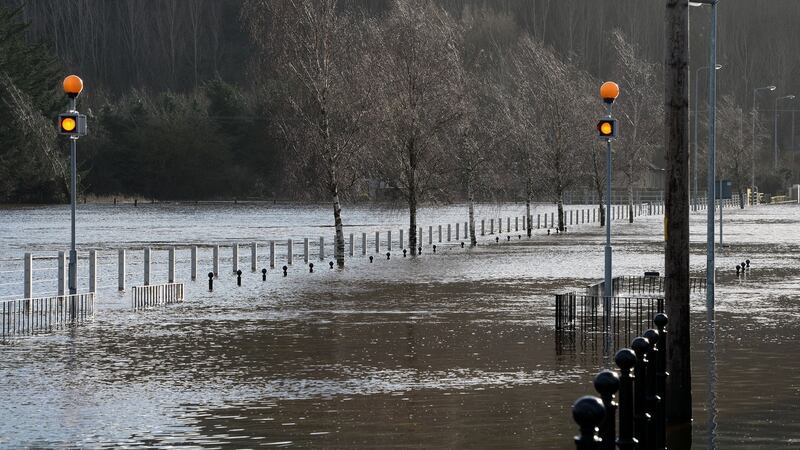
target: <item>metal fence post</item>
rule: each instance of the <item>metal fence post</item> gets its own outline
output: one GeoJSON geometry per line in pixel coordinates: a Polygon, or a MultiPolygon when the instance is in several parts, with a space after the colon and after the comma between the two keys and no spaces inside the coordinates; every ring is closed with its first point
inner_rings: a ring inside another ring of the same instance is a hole
{"type": "Polygon", "coordinates": [[[32,298],[32,253],[24,253],[24,298],[28,299],[32,298]]]}
{"type": "Polygon", "coordinates": [[[450,242],[451,240],[451,224],[448,223],[447,226],[447,242],[450,242]]]}
{"type": "Polygon", "coordinates": [[[392,250],[392,235],[391,230],[388,230],[387,233],[387,250],[390,251],[392,250]]]}
{"type": "Polygon", "coordinates": [[[214,277],[218,277],[219,273],[219,246],[215,244],[212,248],[212,270],[214,277]]]}
{"type": "Polygon", "coordinates": [[[96,292],[97,284],[97,263],[96,250],[90,250],[89,255],[89,292],[94,293],[96,292]]]}
{"type": "Polygon", "coordinates": [[[319,258],[320,260],[324,260],[325,258],[324,237],[321,236],[319,239],[319,258]]]}
{"type": "Polygon", "coordinates": [[[619,429],[618,446],[620,450],[634,450],[638,444],[633,435],[634,421],[634,413],[633,380],[631,374],[631,370],[636,364],[636,355],[634,351],[628,348],[623,348],[616,353],[615,358],[615,363],[620,369],[621,374],[620,378],[619,399],[618,410],[619,408],[619,429]]]}
{"type": "Polygon", "coordinates": [[[66,291],[67,269],[66,252],[62,251],[58,251],[58,296],[64,296],[66,291]]]}
{"type": "Polygon", "coordinates": [[[648,443],[647,429],[648,425],[647,402],[647,381],[646,377],[648,364],[647,363],[646,355],[649,350],[650,345],[647,339],[643,337],[637,337],[632,342],[631,347],[636,354],[637,360],[634,371],[635,383],[635,391],[634,408],[635,412],[634,421],[634,434],[639,444],[639,448],[645,449],[649,448],[648,443]]]}
{"type": "Polygon", "coordinates": [[[375,253],[380,253],[380,233],[381,232],[377,231],[375,233],[375,253]]]}
{"type": "Polygon", "coordinates": [[[288,266],[293,264],[293,240],[288,238],[287,243],[287,262],[288,266]]]}
{"type": "Polygon", "coordinates": [[[274,268],[275,266],[275,243],[272,239],[269,243],[269,252],[270,264],[270,268],[274,268]]]}
{"type": "Polygon", "coordinates": [[[254,272],[257,270],[257,253],[258,251],[256,242],[252,242],[251,245],[251,271],[254,272]]]}
{"type": "Polygon", "coordinates": [[[176,261],[175,254],[176,250],[174,246],[168,249],[168,283],[175,283],[175,267],[176,261]]]}
{"type": "Polygon", "coordinates": [[[143,267],[144,272],[143,277],[144,275],[144,280],[143,285],[150,285],[150,276],[151,254],[151,250],[148,246],[144,250],[144,269],[143,267]]]}
{"type": "Polygon", "coordinates": [[[429,246],[433,244],[433,226],[429,226],[428,243],[429,246]]]}
{"type": "Polygon", "coordinates": [[[309,240],[308,238],[304,238],[304,263],[308,265],[310,254],[309,244],[309,240]]]}
{"type": "Polygon", "coordinates": [[[126,250],[121,248],[118,252],[118,290],[123,292],[126,288],[126,250]]]}
{"type": "Polygon", "coordinates": [[[366,255],[367,253],[367,233],[362,233],[362,255],[366,255]]]}
{"type": "Polygon", "coordinates": [[[350,233],[349,238],[349,256],[352,257],[354,256],[354,234],[352,233],[350,233]]]}
{"type": "Polygon", "coordinates": [[[191,279],[192,281],[196,280],[197,276],[197,265],[198,251],[198,247],[196,246],[192,246],[191,249],[191,279]]]}
{"type": "Polygon", "coordinates": [[[442,241],[442,235],[443,237],[442,230],[442,225],[438,225],[438,242],[441,243],[442,241]]]}
{"type": "Polygon", "coordinates": [[[599,398],[592,396],[584,396],[577,400],[572,407],[573,418],[580,428],[580,435],[575,437],[576,450],[599,450],[601,441],[596,434],[596,430],[603,420],[605,413],[605,409],[602,402],[599,398]]]}
{"type": "Polygon", "coordinates": [[[604,450],[616,450],[616,413],[617,405],[614,399],[614,395],[618,392],[620,385],[619,377],[616,373],[610,370],[605,370],[596,375],[594,382],[594,387],[601,396],[605,409],[605,416],[603,421],[600,426],[600,434],[602,441],[600,448],[604,450]]]}
{"type": "Polygon", "coordinates": [[[236,274],[239,269],[239,245],[240,244],[236,243],[232,245],[232,274],[236,274]]]}

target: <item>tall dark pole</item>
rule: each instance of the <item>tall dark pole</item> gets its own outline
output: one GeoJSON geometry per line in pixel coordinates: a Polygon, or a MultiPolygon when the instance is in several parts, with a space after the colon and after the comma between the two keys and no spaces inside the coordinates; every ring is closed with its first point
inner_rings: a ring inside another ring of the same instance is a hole
{"type": "MultiPolygon", "coordinates": [[[[77,265],[76,242],[76,199],[77,183],[76,181],[77,165],[76,161],[77,157],[77,140],[70,137],[70,156],[71,178],[70,190],[71,208],[71,243],[70,247],[68,275],[69,281],[69,294],[74,296],[77,292],[77,265]]],[[[76,101],[74,97],[70,101],[70,111],[76,111],[76,101]]],[[[75,318],[77,312],[73,309],[70,317],[75,318]]]]}
{"type": "Polygon", "coordinates": [[[665,134],[666,164],[666,211],[667,239],[665,251],[665,296],[667,313],[669,317],[667,350],[669,378],[667,386],[667,421],[670,429],[668,448],[691,448],[692,399],[691,388],[689,289],[689,177],[688,56],[688,0],[667,0],[665,16],[666,31],[665,66],[665,134]]]}

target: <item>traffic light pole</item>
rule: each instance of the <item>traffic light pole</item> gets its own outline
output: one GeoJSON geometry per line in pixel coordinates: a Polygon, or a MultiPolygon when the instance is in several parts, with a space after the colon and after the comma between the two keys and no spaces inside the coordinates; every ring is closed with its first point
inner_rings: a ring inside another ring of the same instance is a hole
{"type": "MultiPolygon", "coordinates": [[[[69,290],[71,296],[77,294],[77,263],[76,240],[76,220],[77,164],[77,137],[70,137],[70,155],[71,177],[70,195],[71,199],[71,243],[69,257],[69,290]]],[[[72,301],[70,311],[71,316],[74,320],[77,315],[76,303],[72,301]]],[[[70,110],[76,110],[76,102],[74,98],[70,100],[70,110]]]]}
{"type": "MultiPolygon", "coordinates": [[[[604,311],[607,316],[606,319],[610,318],[611,298],[613,294],[612,283],[612,258],[611,235],[612,182],[612,139],[608,137],[607,142],[607,204],[605,217],[606,233],[605,260],[604,297],[604,311]]],[[[608,118],[611,118],[611,103],[608,106],[608,118]]]]}

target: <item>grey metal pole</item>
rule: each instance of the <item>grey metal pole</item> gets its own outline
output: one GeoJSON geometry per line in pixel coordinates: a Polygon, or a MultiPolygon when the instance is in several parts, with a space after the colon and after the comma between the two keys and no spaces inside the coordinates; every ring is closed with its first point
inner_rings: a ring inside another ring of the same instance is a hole
{"type": "Polygon", "coordinates": [[[693,147],[692,151],[693,155],[693,198],[692,205],[696,210],[697,203],[698,181],[698,136],[698,132],[699,112],[698,107],[699,81],[700,71],[708,67],[702,67],[696,71],[697,74],[695,80],[694,103],[694,120],[693,147]]]}
{"type": "MultiPolygon", "coordinates": [[[[76,241],[76,217],[77,167],[76,159],[77,147],[77,140],[71,137],[70,142],[71,188],[71,241],[69,257],[69,291],[71,296],[77,294],[77,264],[76,241]]],[[[74,320],[78,311],[73,307],[71,313],[74,320]]],[[[71,109],[74,109],[74,99],[72,103],[71,109]]]]}
{"type": "Polygon", "coordinates": [[[774,169],[777,170],[778,166],[778,110],[777,112],[779,98],[775,98],[774,121],[773,139],[774,157],[774,169]]]}
{"type": "MultiPolygon", "coordinates": [[[[754,197],[755,191],[755,160],[756,138],[756,116],[757,112],[756,107],[756,94],[759,89],[754,89],[753,93],[752,116],[752,137],[751,160],[751,197],[754,197]]],[[[751,198],[751,205],[753,203],[752,198],[751,198]]]]}
{"type": "MultiPolygon", "coordinates": [[[[714,177],[716,170],[716,71],[712,70],[709,74],[709,99],[708,103],[709,113],[709,153],[708,180],[710,205],[708,210],[707,263],[707,295],[706,299],[707,315],[707,338],[709,350],[713,350],[715,343],[715,264],[714,241],[714,212],[715,188],[714,177]]],[[[711,4],[711,22],[710,67],[716,67],[717,51],[717,0],[713,0],[711,4]]],[[[714,409],[716,404],[716,393],[712,385],[716,370],[713,358],[709,357],[709,377],[711,381],[708,391],[708,407],[710,411],[714,409]]],[[[708,449],[715,449],[716,422],[710,413],[708,423],[708,449]]],[[[722,209],[722,202],[720,202],[720,214],[722,209]]]]}
{"type": "MultiPolygon", "coordinates": [[[[607,203],[606,226],[605,266],[604,291],[604,314],[610,315],[610,298],[613,294],[612,287],[612,258],[611,235],[611,220],[609,220],[612,201],[611,199],[612,191],[612,144],[611,139],[607,139],[607,203]]],[[[611,117],[611,107],[609,104],[608,109],[608,116],[611,117]]]]}
{"type": "Polygon", "coordinates": [[[722,177],[720,174],[719,186],[720,198],[719,225],[719,231],[720,235],[719,238],[720,248],[723,249],[723,198],[722,200],[723,194],[723,188],[722,177]]]}

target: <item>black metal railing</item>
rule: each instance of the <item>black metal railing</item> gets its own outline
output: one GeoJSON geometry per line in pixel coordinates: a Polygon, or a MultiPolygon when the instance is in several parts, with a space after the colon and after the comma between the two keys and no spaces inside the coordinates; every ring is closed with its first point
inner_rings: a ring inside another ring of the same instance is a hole
{"type": "MultiPolygon", "coordinates": [[[[612,278],[612,295],[631,295],[636,294],[663,295],[665,287],[665,278],[657,275],[647,275],[643,276],[620,276],[612,278]]],[[[706,287],[706,279],[691,277],[689,280],[690,293],[703,292],[706,287]]],[[[604,280],[586,287],[586,295],[591,295],[600,296],[605,294],[604,289],[605,284],[604,280]]]]}
{"type": "Polygon", "coordinates": [[[642,334],[655,314],[664,312],[664,299],[660,297],[607,297],[587,295],[580,295],[570,292],[555,295],[555,317],[556,331],[571,330],[579,329],[583,332],[589,333],[596,332],[608,332],[614,335],[616,339],[628,339],[634,336],[642,334]],[[606,313],[606,302],[609,306],[606,313]]]}
{"type": "Polygon", "coordinates": [[[666,370],[666,334],[667,316],[660,312],[652,319],[656,329],[649,329],[631,342],[630,348],[623,348],[616,353],[615,362],[619,369],[619,373],[607,369],[595,375],[594,385],[601,398],[586,395],[577,400],[572,407],[573,417],[580,429],[580,434],[575,437],[576,448],[584,450],[611,450],[615,449],[664,450],[666,441],[666,402],[665,391],[668,374],[666,370]]]}
{"type": "Polygon", "coordinates": [[[24,299],[1,301],[0,306],[0,338],[4,343],[8,338],[20,335],[27,335],[50,332],[68,325],[83,322],[93,317],[95,293],[82,294],[24,299]]]}

